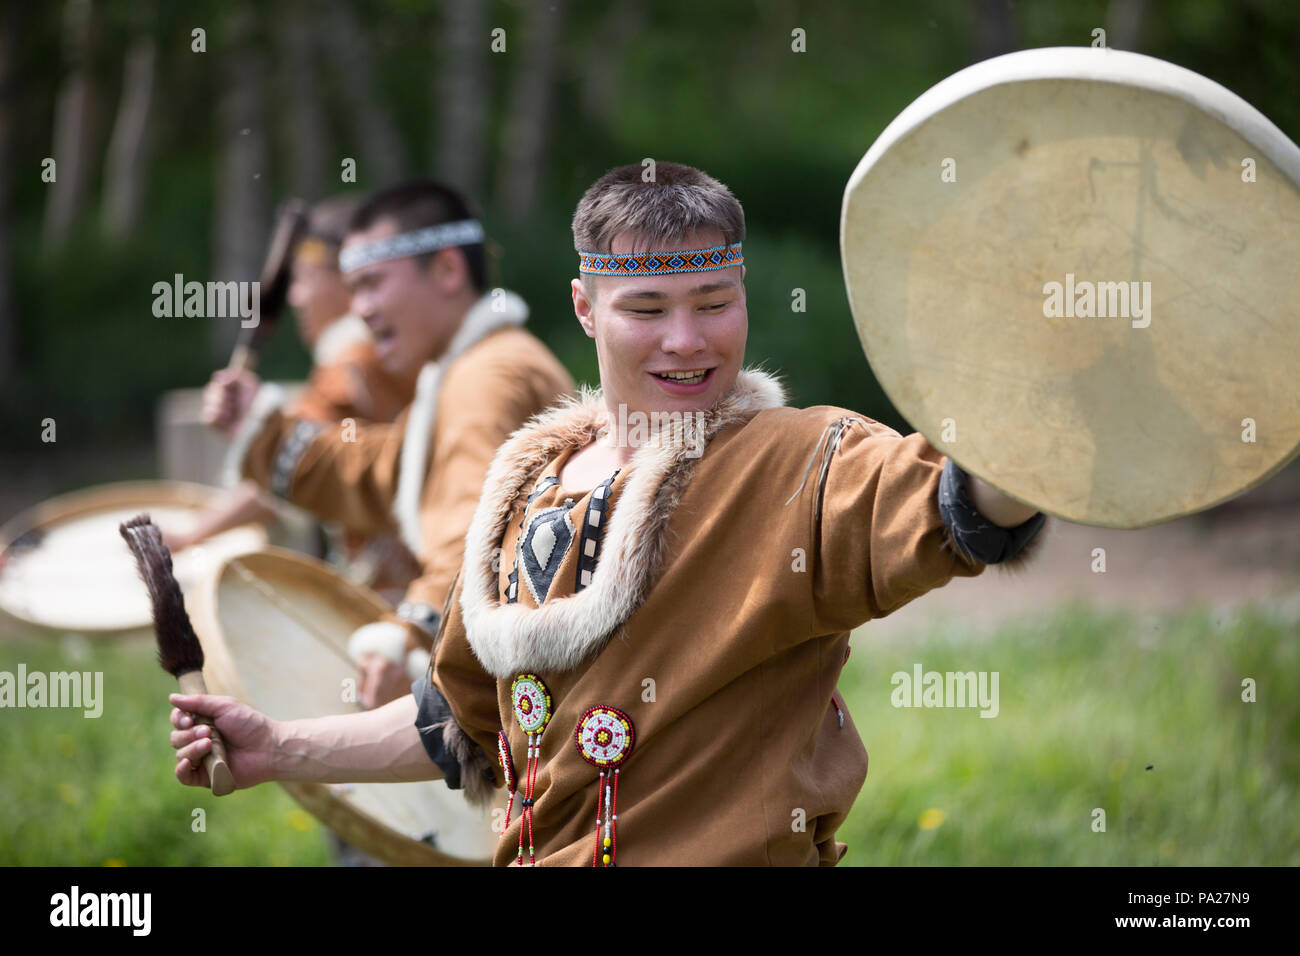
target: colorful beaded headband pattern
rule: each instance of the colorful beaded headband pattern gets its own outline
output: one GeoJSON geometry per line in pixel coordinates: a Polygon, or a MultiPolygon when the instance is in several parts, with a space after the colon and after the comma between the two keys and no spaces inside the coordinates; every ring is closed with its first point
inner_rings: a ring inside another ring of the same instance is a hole
{"type": "Polygon", "coordinates": [[[625,255],[579,252],[579,272],[588,274],[618,276],[641,275],[659,275],[711,271],[743,264],[742,243],[700,249],[625,255]]]}
{"type": "Polygon", "coordinates": [[[484,239],[484,229],[478,221],[470,219],[436,225],[361,244],[355,244],[345,247],[339,255],[339,265],[341,273],[348,273],[377,262],[419,255],[453,246],[481,243],[484,239]]]}

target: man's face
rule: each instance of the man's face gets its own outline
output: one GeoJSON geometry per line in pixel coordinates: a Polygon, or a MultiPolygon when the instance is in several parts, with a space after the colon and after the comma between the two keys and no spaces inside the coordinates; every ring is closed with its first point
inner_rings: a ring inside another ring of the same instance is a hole
{"type": "MultiPolygon", "coordinates": [[[[463,257],[458,250],[446,249],[438,252],[422,270],[412,257],[377,262],[351,272],[344,277],[351,292],[351,311],[366,322],[374,336],[376,356],[389,374],[408,374],[444,352],[463,316],[463,309],[452,305],[452,299],[463,295],[468,279],[463,257]]],[[[397,224],[391,219],[381,219],[366,230],[348,233],[344,248],[390,237],[398,232],[397,224]]]]}
{"type": "Polygon", "coordinates": [[[295,256],[291,268],[291,278],[286,301],[294,311],[299,335],[308,347],[314,346],[321,333],[332,323],[348,312],[350,294],[337,269],[323,259],[316,247],[305,247],[295,256]]]}
{"type": "MultiPolygon", "coordinates": [[[[589,336],[595,339],[602,385],[608,408],[616,415],[620,404],[637,413],[706,411],[731,389],[741,368],[747,332],[747,317],[743,266],[713,271],[637,277],[588,276],[594,298],[588,296],[580,278],[571,282],[576,316],[589,336]]],[[[723,245],[721,232],[707,229],[690,235],[672,250],[648,249],[632,235],[620,235],[612,245],[612,254],[687,250],[723,245]]]]}

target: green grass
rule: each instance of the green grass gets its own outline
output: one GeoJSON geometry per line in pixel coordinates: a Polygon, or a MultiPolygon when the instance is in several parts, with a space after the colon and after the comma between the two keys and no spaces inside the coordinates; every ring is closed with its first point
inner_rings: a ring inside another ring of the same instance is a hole
{"type": "Polygon", "coordinates": [[[1300,816],[1294,812],[1300,786],[1300,650],[1295,627],[1258,613],[1220,621],[1206,611],[1177,616],[1101,615],[1078,608],[974,642],[938,631],[919,643],[872,645],[869,624],[855,638],[855,649],[840,685],[871,756],[867,781],[837,838],[851,847],[844,864],[869,865],[1295,865],[1300,862],[1300,816]],[[894,708],[890,676],[920,662],[926,671],[999,671],[1000,714],[992,719],[978,717],[978,709],[894,708]],[[1255,679],[1257,702],[1243,703],[1241,681],[1255,679]],[[1105,833],[1092,830],[1094,807],[1105,810],[1105,833]]]}
{"type": "MultiPolygon", "coordinates": [[[[1238,865],[1300,863],[1300,815],[1295,814],[1300,780],[1300,647],[1294,627],[1257,613],[1227,620],[1201,612],[1178,616],[1102,615],[1074,607],[1041,622],[1008,628],[978,642],[951,627],[914,642],[874,643],[869,625],[855,637],[853,654],[840,686],[870,753],[871,770],[854,809],[837,836],[851,847],[844,864],[1238,865]],[[995,719],[979,718],[977,710],[893,708],[890,676],[919,662],[926,671],[998,671],[1000,712],[995,719]],[[1257,703],[1241,702],[1241,679],[1257,681],[1257,703]],[[942,823],[925,830],[919,825],[925,811],[942,811],[942,823]],[[1106,811],[1106,833],[1092,832],[1092,810],[1106,811]]],[[[170,679],[156,667],[149,642],[92,645],[83,661],[58,639],[0,644],[0,670],[102,670],[106,702],[101,719],[84,719],[77,710],[2,710],[0,718],[0,864],[150,865],[329,864],[324,830],[272,785],[220,798],[176,784],[166,734],[170,679]],[[191,830],[194,808],[206,810],[206,833],[191,830]]]]}
{"type": "Polygon", "coordinates": [[[0,645],[0,670],[15,672],[20,661],[32,671],[103,671],[103,716],[87,719],[79,709],[0,709],[0,865],[320,865],[330,863],[325,830],[276,786],[264,786],[217,799],[203,789],[182,787],[174,778],[170,745],[167,696],[176,684],[155,662],[152,640],[91,645],[83,659],[58,638],[0,645]],[[197,832],[194,809],[205,810],[205,830],[197,832]]]}

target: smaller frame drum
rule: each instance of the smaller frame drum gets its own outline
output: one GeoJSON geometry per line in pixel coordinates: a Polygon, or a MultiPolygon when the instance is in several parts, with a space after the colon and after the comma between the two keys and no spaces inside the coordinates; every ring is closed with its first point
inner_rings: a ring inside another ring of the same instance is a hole
{"type": "MultiPolygon", "coordinates": [[[[359,712],[359,676],[345,649],[351,632],[392,609],[375,594],[351,583],[319,561],[276,547],[227,559],[203,584],[185,596],[194,625],[205,651],[205,677],[210,693],[234,696],[279,721],[359,712]]],[[[373,856],[393,865],[483,865],[490,862],[498,839],[489,810],[475,810],[463,797],[440,780],[398,783],[326,784],[282,782],[284,788],[296,801],[339,836],[373,856]]]]}
{"type": "MultiPolygon", "coordinates": [[[[163,530],[185,532],[224,494],[222,489],[192,483],[167,481],[117,483],[89,488],[50,499],[9,520],[0,530],[0,609],[19,620],[50,630],[75,632],[93,636],[119,636],[152,631],[151,604],[132,555],[117,529],[121,523],[145,511],[163,530]]],[[[266,545],[266,533],[260,526],[246,525],[220,534],[173,556],[174,575],[186,593],[229,555],[258,549],[266,545]]]]}

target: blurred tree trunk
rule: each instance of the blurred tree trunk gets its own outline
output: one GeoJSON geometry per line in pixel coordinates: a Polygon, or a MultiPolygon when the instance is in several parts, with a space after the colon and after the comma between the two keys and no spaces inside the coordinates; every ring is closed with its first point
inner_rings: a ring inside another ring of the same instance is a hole
{"type": "Polygon", "coordinates": [[[1106,46],[1116,49],[1134,51],[1138,50],[1141,44],[1148,6],[1147,0],[1110,0],[1107,10],[1106,21],[1106,46]]]}
{"type": "Polygon", "coordinates": [[[975,0],[973,7],[975,19],[972,36],[973,58],[976,62],[1014,51],[1016,44],[1016,33],[1009,0],[975,0]]]}
{"type": "Polygon", "coordinates": [[[152,24],[146,23],[125,54],[122,93],[108,149],[103,192],[102,219],[105,234],[111,241],[130,238],[139,222],[149,170],[148,137],[155,78],[156,44],[151,32],[152,24]]]}
{"type": "Polygon", "coordinates": [[[529,1],[523,9],[522,37],[510,39],[507,51],[521,49],[520,61],[514,73],[503,147],[504,151],[496,182],[497,207],[504,216],[516,222],[524,220],[532,211],[544,176],[545,150],[558,61],[558,46],[568,0],[556,0],[549,4],[529,1]]]}
{"type": "Polygon", "coordinates": [[[282,8],[277,31],[280,43],[280,64],[287,97],[288,118],[282,126],[289,138],[286,151],[290,162],[289,181],[293,194],[311,202],[335,190],[328,177],[327,163],[333,155],[313,54],[312,12],[302,0],[295,0],[282,8]]]}
{"type": "Polygon", "coordinates": [[[608,128],[612,125],[620,93],[619,83],[621,58],[633,38],[646,29],[645,10],[640,4],[613,4],[601,21],[591,47],[584,55],[579,95],[582,111],[592,122],[608,128]]]}
{"type": "Polygon", "coordinates": [[[47,250],[56,248],[64,242],[83,209],[87,185],[88,138],[91,86],[88,69],[92,26],[92,0],[66,0],[63,21],[63,59],[66,72],[58,94],[55,112],[52,156],[56,164],[56,181],[47,184],[48,192],[44,224],[44,243],[47,250]]]}
{"type": "MultiPolygon", "coordinates": [[[[13,118],[17,88],[14,60],[19,32],[17,4],[0,11],[0,390],[8,384],[16,366],[17,326],[16,301],[12,286],[12,209],[11,205],[12,171],[14,166],[13,145],[13,118]]],[[[28,175],[35,175],[35,169],[29,168],[28,175]]]]}
{"type": "Polygon", "coordinates": [[[486,0],[464,0],[443,3],[443,18],[439,34],[438,60],[439,64],[434,115],[438,121],[434,155],[434,175],[479,201],[483,182],[486,124],[490,103],[488,60],[489,52],[489,33],[486,0]]]}
{"type": "MultiPolygon", "coordinates": [[[[269,155],[266,131],[266,64],[258,46],[252,9],[238,6],[227,16],[220,60],[223,91],[219,108],[220,150],[216,195],[214,260],[212,280],[257,281],[269,233],[269,155]]],[[[238,317],[209,317],[213,361],[225,365],[241,325],[238,317]]]]}
{"type": "Polygon", "coordinates": [[[319,21],[325,44],[340,82],[344,101],[354,131],[359,140],[358,180],[375,185],[388,185],[402,178],[407,170],[406,153],[389,108],[380,96],[372,52],[366,35],[354,12],[345,0],[327,0],[325,14],[319,21]]]}

